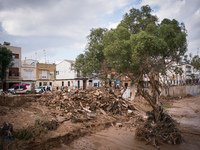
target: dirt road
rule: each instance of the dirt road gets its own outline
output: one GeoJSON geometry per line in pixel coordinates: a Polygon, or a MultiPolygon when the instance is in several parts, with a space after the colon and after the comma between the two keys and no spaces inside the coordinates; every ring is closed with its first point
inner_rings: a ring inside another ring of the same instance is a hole
{"type": "MultiPolygon", "coordinates": [[[[70,149],[79,150],[152,150],[157,149],[150,145],[146,145],[146,142],[139,141],[135,140],[134,136],[135,132],[135,127],[124,126],[120,128],[118,127],[113,127],[89,136],[82,137],[74,141],[69,145],[63,144],[61,148],[54,148],[51,150],[57,150],[55,149],[64,150],[72,150],[70,149]]],[[[199,150],[200,148],[200,95],[191,97],[177,100],[171,101],[173,108],[168,108],[167,110],[172,117],[179,123],[179,128],[185,141],[179,145],[168,145],[170,144],[161,145],[161,150],[199,150]]]]}

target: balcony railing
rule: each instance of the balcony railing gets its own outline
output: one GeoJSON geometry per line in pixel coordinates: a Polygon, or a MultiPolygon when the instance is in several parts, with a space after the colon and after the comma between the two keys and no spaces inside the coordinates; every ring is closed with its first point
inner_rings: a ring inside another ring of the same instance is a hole
{"type": "Polygon", "coordinates": [[[35,62],[34,64],[22,64],[22,67],[36,67],[36,66],[35,62]]]}
{"type": "Polygon", "coordinates": [[[50,79],[51,78],[50,75],[45,75],[47,76],[43,75],[39,75],[39,79],[50,79]]]}
{"type": "Polygon", "coordinates": [[[36,80],[36,76],[22,76],[23,80],[36,80]]]}

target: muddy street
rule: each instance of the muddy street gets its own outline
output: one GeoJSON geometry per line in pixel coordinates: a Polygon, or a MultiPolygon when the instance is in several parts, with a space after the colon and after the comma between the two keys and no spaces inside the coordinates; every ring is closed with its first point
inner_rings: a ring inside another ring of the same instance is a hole
{"type": "MultiPolygon", "coordinates": [[[[136,128],[131,126],[124,125],[123,127],[111,127],[100,132],[80,138],[74,141],[68,145],[62,144],[62,147],[58,148],[54,148],[51,150],[57,150],[55,149],[64,150],[80,150],[78,149],[85,150],[155,150],[156,148],[150,145],[146,145],[146,142],[142,141],[137,141],[135,138],[135,132],[136,128]]],[[[179,128],[185,141],[179,145],[173,145],[165,144],[161,146],[162,150],[200,150],[200,95],[187,98],[176,100],[171,100],[169,102],[172,106],[172,108],[167,108],[167,110],[179,124],[179,128]]]]}

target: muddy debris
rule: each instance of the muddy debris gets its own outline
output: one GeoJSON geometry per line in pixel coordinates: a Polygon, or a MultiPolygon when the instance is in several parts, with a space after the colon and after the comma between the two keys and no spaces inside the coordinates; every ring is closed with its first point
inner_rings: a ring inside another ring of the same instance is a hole
{"type": "Polygon", "coordinates": [[[76,90],[70,92],[64,91],[60,91],[48,92],[44,94],[43,94],[41,98],[37,99],[37,103],[38,102],[42,105],[48,106],[51,109],[57,110],[53,112],[56,114],[54,115],[58,115],[66,117],[65,121],[66,120],[70,120],[74,123],[81,122],[81,123],[96,119],[98,115],[119,115],[128,116],[133,115],[132,111],[136,110],[134,106],[128,101],[122,98],[121,93],[119,92],[114,92],[120,94],[115,94],[112,92],[107,91],[106,89],[100,90],[101,89],[80,90],[76,89],[76,90]]]}
{"type": "Polygon", "coordinates": [[[177,124],[165,110],[161,107],[160,106],[159,114],[159,118],[156,119],[154,113],[154,111],[150,111],[146,112],[147,117],[148,116],[143,126],[137,127],[135,136],[137,140],[143,141],[147,141],[147,145],[151,144],[152,145],[156,147],[158,149],[160,149],[160,145],[161,145],[164,143],[176,145],[177,144],[181,144],[184,140],[182,137],[180,132],[177,127],[177,124]]]}
{"type": "MultiPolygon", "coordinates": [[[[97,132],[111,126],[118,128],[127,127],[137,127],[136,138],[139,140],[143,140],[159,149],[159,145],[163,142],[170,144],[180,144],[183,140],[177,128],[175,123],[169,115],[161,108],[159,121],[155,123],[155,118],[152,111],[147,112],[145,117],[140,113],[134,102],[126,99],[123,99],[121,91],[117,89],[116,91],[104,88],[99,89],[93,89],[81,90],[77,89],[68,91],[67,90],[59,91],[47,91],[40,95],[42,96],[31,100],[34,107],[39,106],[48,110],[48,115],[42,112],[44,116],[45,120],[41,120],[41,118],[36,119],[34,124],[18,129],[13,129],[12,134],[15,139],[16,139],[14,144],[9,146],[11,150],[18,147],[21,149],[48,149],[62,144],[62,141],[67,144],[80,136],[97,132]],[[23,141],[25,143],[19,143],[23,141]]],[[[0,137],[4,137],[9,130],[3,129],[0,135],[0,137]]],[[[6,110],[0,109],[0,114],[6,115],[6,110]]],[[[33,117],[39,115],[35,113],[32,113],[33,117]]]]}

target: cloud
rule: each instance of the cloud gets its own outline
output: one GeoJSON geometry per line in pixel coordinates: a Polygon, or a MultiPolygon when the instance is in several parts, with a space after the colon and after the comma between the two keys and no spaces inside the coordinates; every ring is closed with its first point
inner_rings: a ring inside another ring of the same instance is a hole
{"type": "Polygon", "coordinates": [[[2,23],[3,30],[9,35],[26,36],[65,36],[75,38],[79,37],[83,35],[91,28],[103,23],[102,19],[98,18],[98,16],[106,14],[112,14],[115,10],[120,8],[128,4],[130,0],[112,0],[108,1],[104,0],[89,0],[63,1],[59,0],[53,3],[53,1],[48,1],[39,3],[38,0],[36,2],[24,0],[20,0],[17,4],[15,0],[4,0],[0,3],[4,6],[0,12],[0,19],[2,23]],[[12,9],[12,11],[8,6],[10,2],[12,9]],[[4,8],[7,7],[8,9],[4,8]]]}
{"type": "Polygon", "coordinates": [[[194,0],[192,1],[186,0],[132,0],[74,0],[76,1],[68,0],[0,0],[0,42],[7,41],[12,43],[10,45],[22,47],[22,53],[23,57],[34,58],[36,51],[38,59],[44,60],[42,50],[46,50],[47,59],[54,61],[55,60],[70,59],[74,60],[78,54],[83,53],[84,50],[87,43],[86,36],[90,34],[90,29],[95,28],[102,27],[110,29],[111,28],[115,28],[122,18],[125,13],[129,11],[133,7],[139,9],[144,5],[149,5],[153,10],[154,8],[153,14],[157,15],[160,21],[165,18],[174,19],[185,23],[186,28],[188,31],[189,51],[195,53],[199,45],[200,37],[198,34],[200,31],[200,0],[194,0]]]}
{"type": "Polygon", "coordinates": [[[109,24],[108,29],[112,29],[110,28],[115,29],[116,28],[119,23],[119,22],[114,23],[112,22],[107,23],[109,24]]]}

